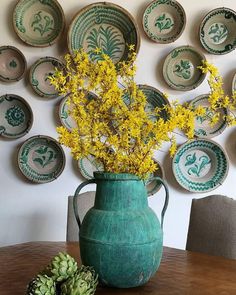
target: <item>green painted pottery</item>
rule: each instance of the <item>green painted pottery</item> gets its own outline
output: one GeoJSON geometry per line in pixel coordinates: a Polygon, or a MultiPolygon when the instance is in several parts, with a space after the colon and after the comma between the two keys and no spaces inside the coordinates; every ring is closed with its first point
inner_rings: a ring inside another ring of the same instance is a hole
{"type": "Polygon", "coordinates": [[[161,224],[152,209],[148,207],[147,192],[143,181],[136,176],[129,174],[117,174],[101,172],[94,172],[94,179],[88,180],[81,184],[75,192],[74,203],[75,216],[80,227],[79,237],[81,257],[83,264],[93,266],[99,277],[101,283],[108,286],[123,288],[127,288],[142,285],[148,281],[155,273],[159,267],[162,255],[163,241],[163,234],[162,227],[163,219],[168,203],[168,190],[163,181],[159,178],[160,182],[164,185],[166,193],[165,205],[162,211],[162,217],[161,224]],[[97,187],[94,207],[88,211],[81,225],[78,214],[77,201],[78,195],[81,189],[89,183],[96,183],[97,187]]]}

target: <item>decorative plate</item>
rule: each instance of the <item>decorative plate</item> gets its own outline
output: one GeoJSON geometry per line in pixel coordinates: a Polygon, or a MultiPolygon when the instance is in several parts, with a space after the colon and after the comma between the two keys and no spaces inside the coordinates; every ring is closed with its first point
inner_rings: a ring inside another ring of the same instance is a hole
{"type": "Polygon", "coordinates": [[[50,98],[59,96],[58,92],[53,85],[50,84],[50,82],[49,77],[54,74],[55,70],[55,68],[57,68],[61,70],[64,66],[61,61],[56,58],[52,57],[43,57],[45,58],[41,58],[34,63],[31,68],[30,71],[29,78],[30,76],[30,83],[33,88],[35,92],[41,96],[50,98]]]}
{"type": "Polygon", "coordinates": [[[203,64],[201,62],[206,60],[204,55],[199,52],[194,48],[190,46],[180,46],[171,51],[167,56],[164,62],[163,69],[163,75],[166,82],[170,87],[177,90],[181,90],[185,91],[194,89],[202,83],[206,75],[202,73],[202,71],[197,67],[203,64]]]}
{"type": "Polygon", "coordinates": [[[63,170],[65,165],[65,155],[63,150],[60,144],[54,139],[48,136],[40,136],[34,136],[25,141],[20,148],[18,155],[18,164],[21,171],[25,176],[25,177],[34,182],[39,183],[43,183],[50,182],[54,180],[59,177],[63,170]]]}
{"type": "Polygon", "coordinates": [[[104,172],[104,167],[102,163],[98,162],[93,156],[90,155],[86,158],[80,159],[78,162],[78,164],[79,170],[82,176],[87,179],[90,179],[94,178],[93,173],[93,172],[98,171],[104,172]]]}
{"type": "Polygon", "coordinates": [[[99,2],[87,6],[76,15],[70,25],[68,33],[68,47],[70,52],[72,53],[80,48],[84,48],[95,60],[100,58],[100,54],[97,54],[93,51],[97,48],[101,48],[103,52],[110,56],[114,63],[127,59],[129,50],[129,45],[133,44],[135,47],[135,51],[138,52],[140,44],[140,38],[137,25],[135,21],[128,11],[117,5],[106,2],[99,2]]]}
{"type": "Polygon", "coordinates": [[[217,8],[211,11],[206,15],[201,23],[199,33],[200,37],[200,41],[205,50],[213,54],[226,54],[235,49],[236,45],[236,12],[232,9],[221,7],[222,8],[217,8]]]}
{"type": "Polygon", "coordinates": [[[232,85],[232,95],[235,91],[236,93],[236,73],[235,73],[233,78],[232,85]]]}
{"type": "Polygon", "coordinates": [[[153,159],[157,164],[158,165],[158,169],[153,173],[150,174],[145,182],[145,185],[147,190],[148,196],[154,195],[156,192],[160,190],[162,184],[157,180],[152,180],[153,177],[159,177],[163,179],[164,177],[164,171],[160,163],[154,159],[153,159]]]}
{"type": "Polygon", "coordinates": [[[27,67],[27,63],[25,58],[21,51],[16,48],[12,46],[1,46],[0,49],[0,80],[6,82],[10,82],[17,81],[21,79],[22,79],[27,67]]]}
{"type": "Polygon", "coordinates": [[[144,12],[143,17],[143,27],[145,32],[149,38],[156,42],[161,43],[169,43],[173,42],[180,37],[185,27],[186,21],[186,17],[185,12],[183,8],[177,1],[173,0],[153,0],[147,7],[144,12]]]}
{"type": "Polygon", "coordinates": [[[21,40],[30,45],[39,47],[43,47],[51,45],[56,42],[61,35],[64,29],[65,24],[65,20],[64,13],[60,5],[57,0],[19,0],[14,10],[13,17],[13,22],[14,28],[17,34],[21,40]]]}
{"type": "Polygon", "coordinates": [[[212,118],[214,114],[210,109],[210,104],[208,100],[208,94],[204,94],[197,97],[192,101],[191,100],[190,107],[191,105],[195,108],[199,106],[201,106],[205,108],[206,112],[204,116],[197,116],[195,119],[195,128],[194,132],[196,137],[203,138],[211,138],[216,136],[222,133],[227,126],[227,123],[224,117],[227,115],[227,110],[226,108],[222,108],[218,110],[220,116],[218,122],[212,126],[211,125],[211,118],[212,118]]]}
{"type": "Polygon", "coordinates": [[[173,159],[172,166],[173,172],[176,179],[179,184],[188,191],[201,193],[206,192],[213,190],[223,183],[227,175],[229,166],[228,162],[228,158],[222,147],[213,141],[204,139],[199,139],[190,141],[180,146],[175,155],[173,159]]]}
{"type": "Polygon", "coordinates": [[[24,136],[31,129],[33,122],[33,114],[30,106],[25,99],[17,95],[13,94],[7,94],[0,97],[0,133],[3,137],[12,138],[18,138],[24,136]]]}

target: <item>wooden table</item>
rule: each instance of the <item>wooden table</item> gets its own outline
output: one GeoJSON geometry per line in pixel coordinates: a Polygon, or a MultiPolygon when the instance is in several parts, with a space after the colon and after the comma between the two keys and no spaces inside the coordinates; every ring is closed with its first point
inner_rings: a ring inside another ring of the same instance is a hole
{"type": "MultiPolygon", "coordinates": [[[[111,294],[122,295],[134,294],[163,295],[227,295],[229,294],[236,295],[236,260],[231,260],[213,256],[187,251],[164,247],[164,252],[160,268],[154,277],[145,285],[141,287],[128,289],[98,288],[95,294],[113,295],[111,294]]],[[[25,294],[27,283],[41,270],[48,264],[52,257],[56,255],[60,251],[66,251],[79,261],[79,243],[51,242],[33,242],[0,248],[0,295],[21,295],[25,294]]]]}

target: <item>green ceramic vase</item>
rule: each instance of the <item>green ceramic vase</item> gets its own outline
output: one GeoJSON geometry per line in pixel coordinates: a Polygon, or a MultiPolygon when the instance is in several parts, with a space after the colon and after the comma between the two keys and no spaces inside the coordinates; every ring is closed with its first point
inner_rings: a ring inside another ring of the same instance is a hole
{"type": "Polygon", "coordinates": [[[160,223],[153,210],[148,205],[147,196],[147,192],[143,181],[136,176],[131,174],[118,174],[99,172],[94,172],[94,178],[83,183],[76,189],[74,200],[74,210],[77,221],[80,228],[79,235],[81,258],[83,264],[93,266],[99,277],[100,282],[105,285],[114,287],[125,288],[133,287],[145,284],[155,273],[159,267],[162,255],[163,243],[163,236],[162,225],[164,216],[168,203],[168,190],[166,185],[162,179],[155,177],[164,185],[166,194],[165,202],[160,223]],[[77,201],[81,188],[90,183],[96,183],[97,186],[94,206],[86,214],[81,225],[78,214],[77,201]]]}

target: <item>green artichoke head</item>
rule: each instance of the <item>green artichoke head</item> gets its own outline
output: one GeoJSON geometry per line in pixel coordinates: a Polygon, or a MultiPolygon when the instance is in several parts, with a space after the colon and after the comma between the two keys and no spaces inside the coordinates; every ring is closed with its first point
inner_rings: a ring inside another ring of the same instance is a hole
{"type": "Polygon", "coordinates": [[[40,274],[30,282],[27,288],[26,295],[56,295],[56,286],[54,280],[46,275],[40,275],[40,274]]]}

